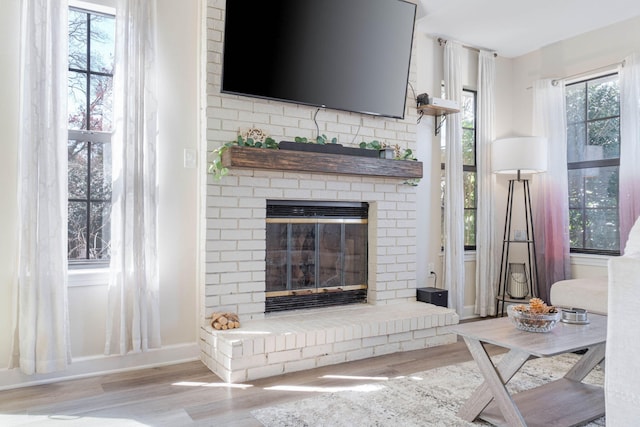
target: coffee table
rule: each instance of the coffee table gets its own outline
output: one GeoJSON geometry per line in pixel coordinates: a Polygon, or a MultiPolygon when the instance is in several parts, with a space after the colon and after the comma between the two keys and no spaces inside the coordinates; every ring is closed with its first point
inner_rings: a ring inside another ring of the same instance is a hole
{"type": "Polygon", "coordinates": [[[450,327],[452,331],[463,337],[484,378],[483,382],[457,412],[459,417],[472,423],[477,417],[496,425],[515,426],[576,426],[601,417],[605,412],[604,389],[581,382],[594,367],[604,360],[607,324],[605,316],[589,314],[589,324],[569,324],[561,322],[548,333],[529,332],[518,330],[508,318],[498,318],[461,324],[450,327]],[[508,382],[530,358],[549,357],[585,349],[589,349],[562,378],[532,389],[510,395],[506,387],[508,382]],[[510,349],[499,361],[494,365],[485,348],[486,343],[510,349]]]}

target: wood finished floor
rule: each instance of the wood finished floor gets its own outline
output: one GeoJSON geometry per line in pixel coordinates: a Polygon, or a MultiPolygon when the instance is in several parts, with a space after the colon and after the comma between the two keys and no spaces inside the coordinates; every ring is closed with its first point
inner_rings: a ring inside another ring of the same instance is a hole
{"type": "MultiPolygon", "coordinates": [[[[319,395],[320,391],[276,390],[271,388],[289,386],[316,388],[357,385],[373,381],[365,379],[322,378],[326,375],[360,377],[395,377],[471,360],[471,356],[463,342],[383,356],[253,381],[243,385],[226,385],[199,361],[168,366],[100,376],[4,391],[0,392],[0,426],[112,426],[128,425],[137,426],[214,426],[245,427],[262,426],[250,414],[251,410],[319,395]]],[[[490,353],[500,353],[501,349],[488,347],[490,353]]]]}

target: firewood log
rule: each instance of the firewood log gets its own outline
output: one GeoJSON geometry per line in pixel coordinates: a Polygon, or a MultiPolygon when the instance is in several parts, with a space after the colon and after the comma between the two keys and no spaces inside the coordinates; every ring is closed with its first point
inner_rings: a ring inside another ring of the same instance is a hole
{"type": "Polygon", "coordinates": [[[234,313],[214,312],[211,316],[211,324],[214,329],[220,330],[224,330],[238,328],[240,327],[240,324],[238,315],[234,313]]]}

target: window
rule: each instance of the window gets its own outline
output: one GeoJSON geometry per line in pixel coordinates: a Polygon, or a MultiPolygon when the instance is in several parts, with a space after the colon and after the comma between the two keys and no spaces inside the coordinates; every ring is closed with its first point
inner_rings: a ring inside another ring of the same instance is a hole
{"type": "Polygon", "coordinates": [[[69,132],[68,147],[68,257],[71,266],[75,266],[108,262],[110,250],[111,168],[111,148],[110,144],[112,127],[113,68],[115,44],[115,16],[73,8],[69,9],[68,125],[69,132]]]}
{"type": "Polygon", "coordinates": [[[570,247],[572,252],[593,253],[612,255],[619,255],[618,184],[618,176],[620,160],[620,115],[618,74],[603,76],[566,85],[568,187],[569,195],[570,247]]]}
{"type": "MultiPolygon", "coordinates": [[[[477,174],[476,153],[476,100],[477,92],[465,89],[463,93],[461,110],[462,136],[463,172],[464,188],[464,240],[465,250],[475,250],[476,242],[476,226],[477,204],[476,178],[477,174]]],[[[445,146],[443,145],[441,150],[441,230],[444,230],[444,201],[445,179],[444,175],[445,163],[445,146]]],[[[441,241],[444,246],[444,236],[442,232],[441,241]]]]}

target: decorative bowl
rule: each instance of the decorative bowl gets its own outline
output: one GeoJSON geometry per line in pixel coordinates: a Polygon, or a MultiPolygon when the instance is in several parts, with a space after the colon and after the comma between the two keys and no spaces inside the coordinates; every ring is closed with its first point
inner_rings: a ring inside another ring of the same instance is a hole
{"type": "Polygon", "coordinates": [[[549,313],[545,314],[537,313],[530,313],[528,312],[515,310],[513,306],[509,306],[507,309],[508,316],[517,329],[530,332],[549,332],[556,326],[562,315],[560,312],[549,313]]]}

